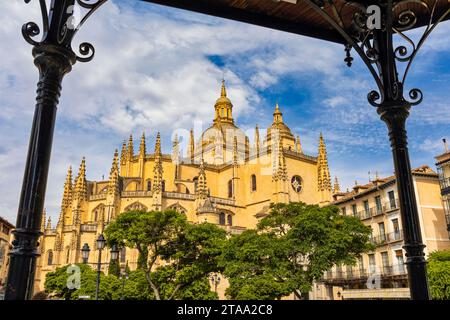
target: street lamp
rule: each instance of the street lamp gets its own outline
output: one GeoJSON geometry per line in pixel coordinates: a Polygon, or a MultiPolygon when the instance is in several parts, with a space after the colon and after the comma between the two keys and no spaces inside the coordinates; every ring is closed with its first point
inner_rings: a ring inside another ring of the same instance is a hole
{"type": "Polygon", "coordinates": [[[96,241],[96,246],[99,253],[98,254],[97,273],[96,287],[95,300],[98,300],[99,290],[100,281],[101,269],[101,254],[106,244],[106,241],[103,235],[101,233],[96,241]]]}
{"type": "Polygon", "coordinates": [[[117,261],[118,257],[119,251],[116,244],[112,245],[110,252],[111,254],[111,259],[113,262],[117,261]]]}
{"type": "Polygon", "coordinates": [[[83,264],[87,264],[89,256],[90,250],[89,244],[85,243],[82,248],[82,254],[83,264]]]}
{"type": "Polygon", "coordinates": [[[126,280],[130,279],[129,278],[129,276],[127,272],[125,271],[123,272],[121,272],[120,276],[119,274],[119,279],[122,280],[122,289],[121,300],[124,300],[124,289],[126,280]]]}
{"type": "Polygon", "coordinates": [[[217,293],[217,289],[219,283],[220,284],[221,279],[219,275],[217,274],[213,274],[210,279],[213,284],[215,289],[215,293],[217,293]]]}

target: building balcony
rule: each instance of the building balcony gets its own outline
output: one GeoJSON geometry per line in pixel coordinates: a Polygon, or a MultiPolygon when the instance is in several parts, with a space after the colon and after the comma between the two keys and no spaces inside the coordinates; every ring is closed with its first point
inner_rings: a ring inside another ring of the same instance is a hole
{"type": "Polygon", "coordinates": [[[450,194],[450,177],[440,177],[439,179],[441,190],[441,195],[445,195],[450,194]]]}
{"type": "Polygon", "coordinates": [[[370,242],[375,245],[380,246],[388,244],[386,243],[391,243],[404,240],[403,239],[403,234],[402,230],[398,230],[387,234],[380,234],[377,236],[373,236],[370,238],[370,242]]]}
{"type": "Polygon", "coordinates": [[[403,239],[403,234],[402,230],[398,230],[387,234],[388,242],[393,243],[391,242],[402,241],[403,239]]]}
{"type": "Polygon", "coordinates": [[[92,224],[93,223],[89,224],[85,224],[81,225],[81,229],[80,227],[81,232],[96,232],[97,230],[97,224],[92,224]]]}
{"type": "Polygon", "coordinates": [[[374,208],[372,208],[368,210],[359,211],[357,215],[359,218],[359,219],[363,220],[368,219],[372,217],[372,210],[370,210],[374,208]]]}
{"type": "Polygon", "coordinates": [[[378,246],[387,244],[388,240],[388,238],[387,234],[383,233],[384,234],[380,234],[377,236],[373,236],[370,238],[370,242],[373,244],[378,246]]]}
{"type": "Polygon", "coordinates": [[[382,299],[393,300],[406,299],[410,299],[410,293],[409,288],[384,288],[380,289],[344,289],[342,292],[342,300],[359,300],[378,299],[376,300],[382,299]]]}
{"type": "Polygon", "coordinates": [[[121,194],[122,197],[151,197],[153,193],[151,192],[153,191],[122,191],[121,194]]]}
{"type": "Polygon", "coordinates": [[[386,202],[385,203],[383,207],[383,211],[387,213],[392,213],[400,208],[399,204],[398,199],[393,199],[395,200],[390,200],[386,202]]]}
{"type": "Polygon", "coordinates": [[[105,200],[107,195],[106,193],[100,193],[102,194],[97,194],[89,196],[89,201],[101,200],[105,200]]]}
{"type": "Polygon", "coordinates": [[[389,212],[393,210],[398,209],[398,205],[397,201],[393,201],[392,203],[390,202],[386,203],[384,206],[378,207],[372,207],[367,210],[358,211],[356,215],[353,215],[359,218],[361,220],[369,219],[376,216],[382,215],[387,212],[389,212]]]}
{"type": "Polygon", "coordinates": [[[386,279],[394,277],[398,277],[405,278],[407,275],[406,265],[402,264],[397,264],[395,265],[388,265],[379,267],[377,266],[370,266],[368,269],[355,267],[351,269],[343,270],[333,270],[327,271],[324,275],[322,279],[324,283],[334,285],[342,285],[350,283],[361,282],[367,281],[368,277],[373,276],[379,276],[386,279]]]}

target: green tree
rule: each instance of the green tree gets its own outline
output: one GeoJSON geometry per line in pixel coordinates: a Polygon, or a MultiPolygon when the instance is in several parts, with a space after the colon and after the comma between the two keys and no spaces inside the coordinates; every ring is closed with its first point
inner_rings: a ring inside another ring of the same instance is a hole
{"type": "MultiPolygon", "coordinates": [[[[222,248],[226,238],[225,231],[211,224],[204,223],[194,225],[188,223],[185,216],[173,210],[145,212],[141,211],[131,211],[120,214],[115,221],[109,224],[105,231],[105,235],[110,245],[116,244],[138,249],[139,255],[138,268],[143,271],[148,284],[157,300],[164,299],[174,299],[182,297],[183,293],[191,290],[202,288],[200,283],[205,280],[209,273],[218,271],[218,260],[222,252],[222,248]],[[158,262],[162,262],[159,266],[155,265],[158,262]]],[[[203,296],[210,296],[209,286],[203,296]]]]}
{"type": "MultiPolygon", "coordinates": [[[[83,264],[76,264],[74,269],[72,264],[57,269],[53,272],[47,273],[44,285],[46,294],[67,300],[75,300],[79,299],[79,296],[90,296],[93,300],[95,296],[97,272],[87,265],[83,264]],[[74,271],[77,266],[80,271],[79,277],[80,285],[77,289],[75,275],[74,271]]],[[[100,278],[99,299],[102,300],[109,300],[118,299],[115,295],[116,290],[118,290],[120,284],[118,280],[114,275],[106,276],[102,273],[100,278]]]]}
{"type": "Polygon", "coordinates": [[[431,253],[428,258],[428,268],[427,268],[429,283],[431,294],[433,299],[440,300],[446,300],[450,299],[450,250],[443,250],[441,251],[435,251],[431,253]]]}
{"type": "Polygon", "coordinates": [[[117,258],[115,261],[111,260],[108,267],[108,275],[113,275],[117,277],[119,276],[121,271],[120,268],[119,260],[117,258]]]}
{"type": "Polygon", "coordinates": [[[249,230],[231,238],[224,249],[220,265],[224,270],[224,274],[229,279],[230,285],[226,292],[227,296],[234,299],[277,299],[293,293],[300,298],[302,294],[310,291],[313,281],[320,279],[325,271],[329,270],[334,264],[354,264],[358,255],[374,248],[368,242],[371,231],[370,227],[364,226],[360,220],[354,217],[344,216],[339,215],[339,209],[334,206],[321,208],[316,205],[309,205],[302,203],[272,204],[270,214],[259,222],[256,230],[249,230]]]}

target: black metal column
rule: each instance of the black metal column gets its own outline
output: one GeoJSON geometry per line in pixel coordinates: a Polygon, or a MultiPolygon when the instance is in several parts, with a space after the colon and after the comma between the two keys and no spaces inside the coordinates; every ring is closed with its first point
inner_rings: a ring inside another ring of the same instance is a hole
{"type": "Polygon", "coordinates": [[[99,249],[97,267],[96,287],[95,296],[95,300],[98,300],[99,294],[100,285],[101,269],[101,257],[102,249],[99,249]]]}
{"type": "Polygon", "coordinates": [[[404,232],[404,248],[406,252],[406,261],[411,297],[414,300],[426,300],[430,299],[426,271],[426,263],[424,251],[425,246],[422,241],[420,225],[411,169],[407,144],[407,136],[405,128],[406,119],[408,115],[408,111],[403,108],[396,110],[381,111],[381,118],[387,124],[389,131],[389,136],[391,144],[395,169],[402,223],[404,232]]]}
{"type": "Polygon", "coordinates": [[[37,93],[36,104],[23,181],[16,225],[17,229],[13,232],[15,237],[10,255],[10,263],[5,296],[5,300],[19,300],[32,298],[36,259],[39,255],[37,249],[39,236],[41,235],[40,228],[44,203],[56,113],[61,89],[61,83],[64,75],[70,71],[72,65],[75,61],[75,55],[65,50],[52,46],[45,46],[41,48],[33,48],[34,61],[39,71],[39,81],[37,85],[37,93]]]}
{"type": "MultiPolygon", "coordinates": [[[[77,0],[76,4],[90,11],[76,24],[73,16],[75,0],[52,0],[48,9],[46,0],[38,0],[41,8],[43,30],[41,42],[33,39],[42,32],[35,22],[29,22],[22,26],[22,34],[27,42],[34,46],[33,51],[34,63],[39,71],[39,81],[37,87],[37,94],[35,111],[29,144],[28,152],[20,199],[16,224],[10,257],[5,296],[5,300],[18,300],[31,299],[33,292],[33,287],[36,265],[36,259],[39,255],[37,248],[40,231],[47,181],[57,106],[59,101],[63,76],[72,70],[72,66],[77,61],[86,62],[92,60],[94,53],[94,47],[88,43],[81,43],[79,47],[79,57],[72,49],[72,39],[86,19],[108,0],[98,0],[89,4],[83,0],[77,0]]],[[[24,0],[26,4],[32,0],[24,0]]]]}
{"type": "MultiPolygon", "coordinates": [[[[388,128],[393,156],[401,218],[404,231],[404,248],[406,252],[406,261],[411,299],[416,300],[430,300],[426,270],[426,263],[424,251],[425,246],[422,242],[421,230],[414,187],[407,142],[406,121],[412,104],[404,99],[403,84],[399,81],[393,45],[392,24],[392,2],[388,1],[384,14],[385,30],[374,30],[374,47],[377,58],[377,65],[384,89],[381,93],[381,102],[378,106],[377,110],[381,118],[386,124],[388,128]]],[[[421,94],[419,90],[414,89],[409,92],[410,98],[417,99],[421,94]]]]}

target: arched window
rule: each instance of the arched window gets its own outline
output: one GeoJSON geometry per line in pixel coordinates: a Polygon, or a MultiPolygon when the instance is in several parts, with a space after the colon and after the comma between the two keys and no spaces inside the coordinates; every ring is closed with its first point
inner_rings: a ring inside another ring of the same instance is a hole
{"type": "Polygon", "coordinates": [[[177,211],[177,212],[182,214],[186,214],[187,210],[182,206],[178,203],[174,204],[168,207],[167,210],[173,210],[177,211]]]}
{"type": "Polygon", "coordinates": [[[105,208],[103,204],[101,204],[99,205],[93,209],[91,217],[92,221],[99,221],[101,217],[104,220],[105,208]]]}
{"type": "Polygon", "coordinates": [[[256,182],[256,176],[257,175],[253,174],[251,176],[251,191],[256,191],[257,187],[256,182]]]}
{"type": "Polygon", "coordinates": [[[52,250],[48,250],[47,253],[47,265],[49,265],[49,266],[53,264],[53,252],[52,250]]]}
{"type": "Polygon", "coordinates": [[[126,261],[126,248],[124,245],[121,249],[120,254],[120,261],[121,263],[125,263],[126,261]]]}
{"type": "Polygon", "coordinates": [[[219,224],[221,225],[225,225],[225,213],[221,212],[219,215],[219,224]]]}
{"type": "Polygon", "coordinates": [[[196,193],[198,182],[198,177],[194,177],[193,179],[194,185],[194,189],[196,193]]]}
{"type": "Polygon", "coordinates": [[[165,192],[165,180],[163,180],[162,183],[162,192],[165,192]]]}
{"type": "Polygon", "coordinates": [[[151,191],[151,180],[147,180],[147,191],[151,191]]]}
{"type": "Polygon", "coordinates": [[[230,213],[227,217],[227,224],[231,226],[232,224],[232,216],[230,213]]]}
{"type": "Polygon", "coordinates": [[[228,198],[232,198],[233,196],[233,185],[232,180],[229,180],[228,183],[228,198]]]}

